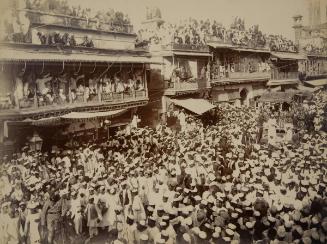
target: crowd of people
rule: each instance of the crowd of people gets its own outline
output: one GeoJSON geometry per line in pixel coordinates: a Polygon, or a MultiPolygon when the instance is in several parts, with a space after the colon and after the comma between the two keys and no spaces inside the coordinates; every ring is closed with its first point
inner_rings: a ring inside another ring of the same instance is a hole
{"type": "Polygon", "coordinates": [[[118,70],[115,74],[98,74],[80,75],[73,73],[66,72],[62,74],[56,74],[56,75],[48,73],[41,75],[36,75],[33,71],[20,72],[14,77],[15,83],[14,92],[8,96],[5,103],[11,106],[4,106],[11,109],[13,106],[23,108],[33,106],[35,97],[39,106],[64,104],[67,103],[97,101],[107,99],[113,99],[113,94],[128,94],[133,95],[135,91],[144,91],[145,88],[142,75],[140,70],[135,70],[133,73],[125,70],[122,74],[118,74],[118,70]]]}
{"type": "Polygon", "coordinates": [[[85,47],[89,47],[93,48],[94,47],[94,43],[93,42],[88,36],[84,36],[83,40],[81,43],[77,43],[74,36],[67,33],[64,33],[62,36],[59,32],[53,33],[45,34],[41,32],[38,32],[37,35],[39,39],[39,44],[46,45],[59,45],[75,47],[76,46],[85,47]]]}
{"type": "MultiPolygon", "coordinates": [[[[180,126],[175,131],[161,123],[154,129],[146,127],[119,131],[105,143],[87,142],[78,142],[48,151],[34,151],[26,145],[20,152],[2,158],[0,187],[1,191],[0,233],[1,243],[84,243],[225,243],[326,243],[327,228],[326,169],[326,134],[318,129],[313,133],[303,130],[293,141],[272,146],[261,143],[259,113],[252,107],[238,107],[220,106],[217,121],[205,127],[200,120],[181,111],[176,115],[180,126]]],[[[310,109],[318,111],[325,108],[325,92],[319,92],[310,109]]]]}
{"type": "MultiPolygon", "coordinates": [[[[31,22],[40,22],[40,17],[34,14],[25,12],[20,10],[25,9],[47,13],[63,15],[72,17],[69,19],[62,17],[61,21],[57,20],[57,24],[61,22],[67,26],[86,28],[109,31],[129,33],[133,31],[128,15],[122,12],[111,9],[107,11],[100,11],[93,13],[89,7],[84,9],[80,6],[76,7],[70,5],[67,0],[23,0],[19,1],[14,1],[4,13],[4,15],[1,19],[0,26],[2,30],[0,36],[1,40],[16,42],[31,42],[31,38],[28,32],[31,22]]],[[[46,15],[41,18],[47,25],[48,18],[50,23],[55,18],[51,15],[47,16],[46,15]]]]}
{"type": "Polygon", "coordinates": [[[178,24],[173,24],[164,22],[153,28],[147,28],[139,30],[138,35],[138,42],[144,44],[161,44],[165,45],[171,43],[188,45],[190,47],[199,47],[207,45],[208,42],[213,41],[217,41],[238,46],[253,48],[264,48],[268,46],[273,51],[278,51],[297,52],[297,47],[293,42],[280,35],[264,35],[257,24],[246,30],[244,20],[242,20],[237,16],[229,28],[226,28],[215,20],[213,21],[207,19],[206,21],[190,18],[182,21],[178,24]]]}
{"type": "Polygon", "coordinates": [[[284,37],[280,35],[269,35],[267,39],[269,40],[269,44],[271,51],[275,51],[290,52],[298,52],[298,48],[294,43],[293,41],[289,40],[284,37]]]}

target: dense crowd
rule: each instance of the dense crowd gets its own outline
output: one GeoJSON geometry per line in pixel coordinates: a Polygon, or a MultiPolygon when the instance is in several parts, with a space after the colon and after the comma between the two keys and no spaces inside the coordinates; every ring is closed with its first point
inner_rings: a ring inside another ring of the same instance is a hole
{"type": "Polygon", "coordinates": [[[28,9],[59,14],[90,20],[94,20],[98,22],[107,23],[111,23],[114,25],[129,25],[130,21],[128,16],[121,12],[110,9],[108,12],[100,11],[95,14],[93,14],[90,8],[83,8],[80,6],[71,6],[67,0],[26,0],[26,8],[28,9]]]}
{"type": "Polygon", "coordinates": [[[267,39],[269,40],[269,45],[271,50],[274,51],[292,52],[296,52],[298,51],[298,47],[295,45],[293,41],[289,40],[284,37],[280,35],[269,35],[267,39]]]}
{"type": "Polygon", "coordinates": [[[45,34],[41,32],[38,32],[37,35],[39,39],[39,44],[46,45],[58,45],[75,47],[76,46],[93,48],[94,47],[94,43],[93,42],[88,36],[84,36],[83,40],[81,43],[77,43],[74,36],[67,33],[65,33],[62,35],[59,33],[55,33],[45,34]]]}
{"type": "MultiPolygon", "coordinates": [[[[57,19],[57,23],[63,22],[66,26],[68,26],[93,29],[128,33],[132,32],[131,22],[128,16],[122,12],[111,9],[107,11],[99,11],[96,13],[91,12],[90,8],[81,9],[81,6],[76,7],[69,5],[67,0],[23,0],[19,1],[13,1],[3,15],[0,22],[0,26],[2,30],[0,36],[1,40],[16,42],[31,42],[31,38],[28,33],[31,22],[40,22],[40,16],[28,12],[20,11],[26,9],[46,13],[63,15],[72,17],[68,19],[61,17],[61,20],[57,19]]],[[[54,17],[50,15],[44,15],[41,19],[47,23],[47,21],[52,22],[54,17]]]]}
{"type": "Polygon", "coordinates": [[[260,31],[258,25],[253,26],[247,30],[245,27],[244,21],[237,17],[236,17],[230,28],[226,28],[215,20],[211,21],[207,19],[206,21],[190,18],[182,21],[178,24],[164,23],[159,25],[154,28],[148,28],[139,30],[138,35],[138,42],[146,44],[148,43],[153,44],[171,44],[169,43],[181,44],[195,47],[204,46],[210,41],[217,41],[238,46],[254,48],[264,48],[268,45],[272,51],[281,51],[296,52],[297,48],[293,42],[279,35],[270,35],[268,36],[260,31]]]}
{"type": "MultiPolygon", "coordinates": [[[[255,109],[246,107],[237,108],[226,106],[219,109],[218,121],[206,127],[196,118],[181,111],[176,114],[180,125],[175,131],[161,123],[155,130],[147,127],[120,131],[103,144],[93,142],[68,144],[61,148],[55,147],[49,152],[33,152],[27,145],[19,153],[3,158],[1,166],[1,213],[0,221],[1,243],[47,243],[63,243],[116,243],[285,243],[326,243],[327,228],[326,169],[326,134],[318,130],[312,134],[302,130],[303,135],[292,142],[270,145],[260,143],[259,116],[255,109]]],[[[318,93],[311,109],[319,111],[324,105],[325,93],[318,93]]]]}

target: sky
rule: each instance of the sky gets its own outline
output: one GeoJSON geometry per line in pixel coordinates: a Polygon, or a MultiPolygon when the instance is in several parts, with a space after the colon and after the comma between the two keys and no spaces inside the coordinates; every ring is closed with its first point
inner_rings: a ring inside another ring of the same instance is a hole
{"type": "Polygon", "coordinates": [[[165,21],[177,23],[181,19],[185,19],[191,17],[198,19],[214,19],[226,26],[230,25],[236,16],[244,18],[246,27],[249,27],[255,24],[259,24],[259,28],[265,33],[280,34],[290,39],[294,40],[294,32],[292,28],[293,22],[292,16],[296,14],[300,14],[304,16],[304,24],[307,20],[307,12],[308,0],[67,0],[72,5],[79,5],[90,8],[95,11],[100,10],[106,10],[106,8],[111,8],[122,11],[129,15],[135,30],[138,30],[145,19],[146,11],[146,6],[156,6],[161,9],[162,17],[165,21]]]}

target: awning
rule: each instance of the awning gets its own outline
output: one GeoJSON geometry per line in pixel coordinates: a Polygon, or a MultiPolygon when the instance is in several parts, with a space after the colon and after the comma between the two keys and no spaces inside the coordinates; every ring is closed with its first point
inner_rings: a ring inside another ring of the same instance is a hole
{"type": "Polygon", "coordinates": [[[117,116],[125,112],[126,110],[127,109],[122,109],[120,110],[109,111],[103,112],[72,112],[65,115],[61,116],[62,119],[69,120],[87,120],[99,118],[105,118],[103,117],[110,118],[114,116],[117,116]]]}
{"type": "Polygon", "coordinates": [[[280,59],[289,60],[302,60],[306,59],[306,56],[298,53],[282,52],[271,52],[272,56],[274,56],[280,59]]]}
{"type": "Polygon", "coordinates": [[[299,83],[299,80],[297,79],[287,79],[283,80],[269,80],[267,84],[267,86],[274,86],[289,85],[295,85],[299,83]]]}
{"type": "Polygon", "coordinates": [[[322,79],[307,81],[303,81],[306,83],[312,86],[317,87],[322,86],[326,86],[327,84],[327,78],[323,79],[322,79]]]}
{"type": "Polygon", "coordinates": [[[51,61],[55,62],[58,61],[93,62],[107,62],[130,63],[151,63],[150,57],[141,56],[125,55],[127,56],[122,55],[117,52],[117,54],[110,54],[88,53],[80,53],[50,52],[25,50],[13,49],[2,49],[0,52],[0,60],[3,61],[51,61]]]}
{"type": "Polygon", "coordinates": [[[205,99],[196,99],[190,98],[188,99],[171,99],[171,101],[175,104],[184,108],[190,111],[199,115],[201,115],[206,112],[216,107],[205,99]]]}

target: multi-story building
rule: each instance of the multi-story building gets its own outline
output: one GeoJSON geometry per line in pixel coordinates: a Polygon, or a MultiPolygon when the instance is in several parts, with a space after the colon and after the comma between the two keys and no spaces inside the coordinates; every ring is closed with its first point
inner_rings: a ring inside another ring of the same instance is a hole
{"type": "Polygon", "coordinates": [[[308,26],[303,24],[303,18],[300,14],[293,17],[294,21],[293,27],[295,32],[295,40],[299,47],[300,52],[304,54],[307,58],[299,62],[299,70],[301,74],[303,80],[305,84],[313,87],[326,86],[327,84],[327,1],[310,0],[308,8],[309,14],[308,26]]]}
{"type": "Polygon", "coordinates": [[[93,21],[86,18],[77,17],[30,9],[16,9],[12,12],[17,14],[18,18],[24,18],[28,26],[18,31],[14,30],[3,37],[0,49],[1,75],[0,106],[0,141],[3,150],[4,145],[14,144],[21,147],[36,131],[47,144],[67,142],[74,136],[80,135],[94,137],[99,137],[106,134],[110,127],[125,125],[130,122],[138,107],[145,105],[148,101],[147,78],[146,74],[150,63],[149,53],[143,49],[135,49],[135,43],[136,35],[133,31],[133,26],[128,24],[115,25],[93,21]]]}
{"type": "MultiPolygon", "coordinates": [[[[207,70],[207,66],[210,66],[210,62],[212,56],[207,45],[197,45],[181,43],[177,43],[170,39],[167,42],[161,41],[157,43],[148,43],[147,46],[151,55],[151,67],[148,86],[149,96],[149,103],[139,111],[143,114],[142,119],[144,123],[154,126],[166,118],[167,112],[173,111],[175,105],[182,107],[186,106],[188,110],[197,113],[196,108],[201,103],[204,109],[199,112],[204,112],[213,107],[205,98],[208,98],[210,90],[210,79],[207,70]]],[[[144,23],[144,29],[150,28],[154,29],[165,23],[161,18],[155,18],[148,20],[144,23]]]]}

